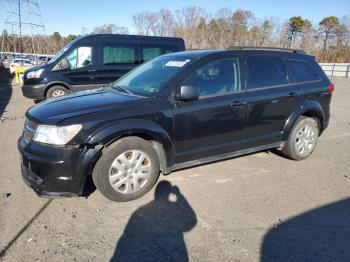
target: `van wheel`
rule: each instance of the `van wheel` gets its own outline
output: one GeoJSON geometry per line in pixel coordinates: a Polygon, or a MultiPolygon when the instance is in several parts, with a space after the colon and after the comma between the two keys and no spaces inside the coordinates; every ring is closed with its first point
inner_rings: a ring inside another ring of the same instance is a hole
{"type": "Polygon", "coordinates": [[[108,147],[96,164],[94,168],[92,177],[95,185],[100,192],[107,198],[113,201],[122,202],[133,200],[142,196],[152,189],[159,176],[159,160],[156,152],[153,148],[150,143],[138,137],[126,137],[117,141],[108,147]]]}
{"type": "Polygon", "coordinates": [[[46,94],[46,99],[50,99],[51,98],[65,95],[71,92],[69,90],[63,86],[57,85],[55,86],[50,87],[46,94]]]}
{"type": "Polygon", "coordinates": [[[309,117],[302,116],[298,118],[295,124],[283,149],[282,148],[282,153],[287,157],[294,160],[301,160],[305,159],[312,154],[316,146],[318,140],[319,134],[319,126],[317,120],[309,117]]]}

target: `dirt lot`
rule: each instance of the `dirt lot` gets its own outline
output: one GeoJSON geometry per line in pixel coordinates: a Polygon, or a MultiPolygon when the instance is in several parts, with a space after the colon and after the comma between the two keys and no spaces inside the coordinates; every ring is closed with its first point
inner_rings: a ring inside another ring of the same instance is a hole
{"type": "Polygon", "coordinates": [[[314,154],[306,161],[297,162],[285,159],[271,152],[263,152],[176,172],[162,178],[156,189],[140,199],[129,203],[116,203],[108,201],[97,190],[86,198],[64,198],[52,200],[37,197],[23,182],[20,173],[20,163],[16,143],[21,134],[24,121],[24,113],[34,102],[22,97],[19,86],[12,86],[4,82],[0,83],[0,247],[1,261],[107,261],[111,259],[118,261],[184,261],[188,259],[192,261],[350,261],[350,80],[334,79],[336,89],[334,93],[330,126],[321,138],[314,154]]]}

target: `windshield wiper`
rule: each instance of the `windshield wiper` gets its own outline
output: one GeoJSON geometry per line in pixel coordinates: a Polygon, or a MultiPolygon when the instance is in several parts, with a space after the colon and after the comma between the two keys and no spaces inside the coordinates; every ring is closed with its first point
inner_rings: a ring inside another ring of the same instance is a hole
{"type": "Polygon", "coordinates": [[[132,92],[120,86],[116,85],[117,86],[112,85],[111,87],[118,90],[118,91],[129,94],[134,94],[132,92]]]}

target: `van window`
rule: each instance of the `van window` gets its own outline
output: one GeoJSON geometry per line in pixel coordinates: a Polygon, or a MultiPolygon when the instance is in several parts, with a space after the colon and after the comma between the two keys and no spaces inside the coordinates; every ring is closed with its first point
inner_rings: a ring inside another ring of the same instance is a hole
{"type": "Polygon", "coordinates": [[[135,55],[135,51],[134,47],[126,46],[104,46],[103,49],[103,63],[106,64],[132,64],[136,63],[135,55]]]}
{"type": "Polygon", "coordinates": [[[92,48],[87,46],[82,46],[77,48],[76,48],[69,53],[66,58],[68,62],[70,70],[84,67],[90,65],[92,60],[92,48]]]}
{"type": "Polygon", "coordinates": [[[292,72],[290,79],[291,82],[301,82],[319,80],[320,78],[316,71],[307,63],[302,61],[292,60],[287,60],[286,62],[292,72]]]}
{"type": "Polygon", "coordinates": [[[200,97],[211,96],[240,91],[239,64],[238,58],[233,58],[231,59],[220,59],[213,61],[211,61],[201,66],[197,69],[184,81],[184,85],[190,85],[195,86],[199,89],[200,93],[200,97]]]}
{"type": "Polygon", "coordinates": [[[173,53],[173,52],[177,52],[179,51],[179,47],[178,46],[170,45],[165,45],[164,50],[164,54],[173,53]]]}
{"type": "Polygon", "coordinates": [[[143,61],[145,62],[150,60],[156,57],[161,55],[161,48],[159,47],[146,47],[148,48],[144,48],[142,49],[143,61]]]}
{"type": "Polygon", "coordinates": [[[287,80],[286,73],[284,66],[282,62],[279,58],[261,57],[250,57],[246,59],[247,77],[247,89],[252,89],[256,88],[267,87],[277,85],[287,84],[287,80]]]}

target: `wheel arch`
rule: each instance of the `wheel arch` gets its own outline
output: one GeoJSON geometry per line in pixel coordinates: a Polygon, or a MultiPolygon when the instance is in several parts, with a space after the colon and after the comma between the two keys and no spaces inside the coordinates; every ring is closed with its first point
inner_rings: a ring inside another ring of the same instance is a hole
{"type": "Polygon", "coordinates": [[[321,105],[317,102],[313,100],[309,101],[307,101],[302,104],[293,112],[290,115],[286,121],[282,131],[283,136],[282,137],[283,140],[287,140],[290,133],[297,119],[301,116],[306,116],[310,117],[315,118],[318,120],[320,130],[320,134],[322,133],[325,127],[324,122],[325,124],[325,115],[321,105]]]}
{"type": "Polygon", "coordinates": [[[89,144],[98,144],[102,145],[102,153],[103,155],[103,150],[116,141],[120,139],[125,137],[136,136],[150,142],[157,153],[160,163],[160,168],[163,173],[167,173],[167,168],[174,163],[174,148],[173,143],[168,133],[161,127],[157,124],[153,122],[146,120],[124,120],[114,123],[110,124],[101,128],[93,134],[90,137],[87,142],[89,144]]]}
{"type": "Polygon", "coordinates": [[[44,92],[44,96],[46,97],[48,90],[52,87],[58,85],[66,88],[71,91],[71,87],[66,83],[61,81],[55,81],[48,83],[46,87],[44,92]]]}

